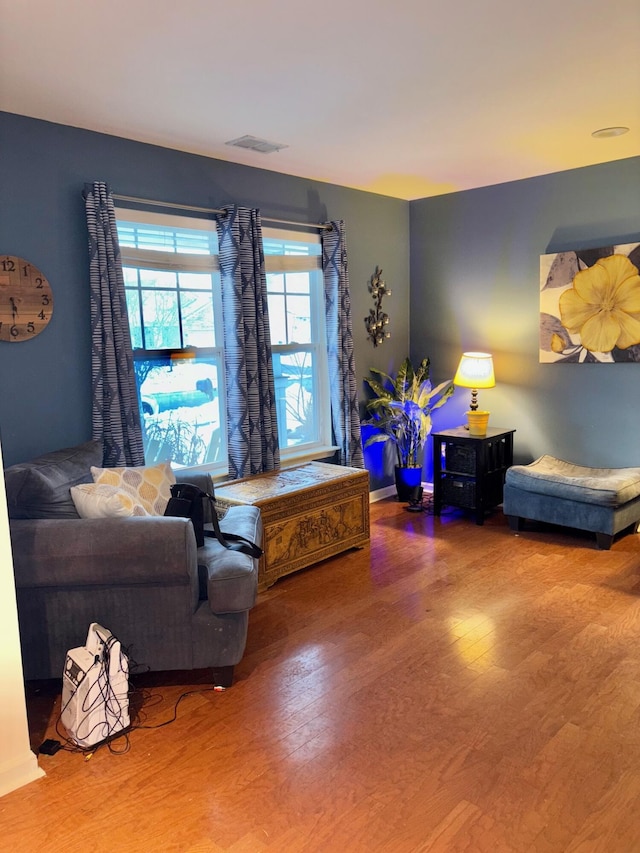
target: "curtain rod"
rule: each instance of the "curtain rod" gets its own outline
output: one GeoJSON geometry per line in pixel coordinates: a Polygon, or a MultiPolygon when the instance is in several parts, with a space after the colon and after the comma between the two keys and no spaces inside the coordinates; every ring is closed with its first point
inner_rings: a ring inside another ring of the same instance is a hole
{"type": "MultiPolygon", "coordinates": [[[[147,205],[183,210],[193,212],[213,214],[223,214],[227,212],[221,209],[201,207],[139,198],[122,195],[113,193],[114,200],[147,205]]],[[[306,223],[269,217],[262,217],[264,221],[275,223],[322,230],[331,230],[331,226],[319,223],[306,223]]]]}

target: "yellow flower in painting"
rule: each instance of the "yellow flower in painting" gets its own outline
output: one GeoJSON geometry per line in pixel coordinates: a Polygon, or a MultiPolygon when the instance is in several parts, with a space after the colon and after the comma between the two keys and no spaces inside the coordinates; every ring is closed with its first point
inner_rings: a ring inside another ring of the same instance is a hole
{"type": "Polygon", "coordinates": [[[609,352],[615,347],[623,349],[640,343],[640,276],[636,267],[626,256],[615,254],[600,259],[592,266],[577,273],[573,280],[573,286],[561,294],[559,301],[561,323],[571,333],[579,333],[582,345],[592,352],[609,352]]]}

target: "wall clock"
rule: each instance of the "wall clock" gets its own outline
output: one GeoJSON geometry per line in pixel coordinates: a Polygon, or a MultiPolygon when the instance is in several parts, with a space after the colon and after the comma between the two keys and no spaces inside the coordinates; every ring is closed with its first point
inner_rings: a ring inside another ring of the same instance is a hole
{"type": "Polygon", "coordinates": [[[41,332],[47,325],[51,319],[53,311],[53,296],[50,284],[40,270],[22,258],[10,255],[0,255],[0,340],[11,342],[29,340],[41,332]]]}

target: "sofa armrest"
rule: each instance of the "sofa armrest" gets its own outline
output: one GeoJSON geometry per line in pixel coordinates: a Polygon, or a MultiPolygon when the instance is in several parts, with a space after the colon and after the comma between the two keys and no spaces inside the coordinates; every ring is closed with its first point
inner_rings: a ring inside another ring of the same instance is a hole
{"type": "Polygon", "coordinates": [[[189,519],[170,517],[135,517],[131,518],[11,520],[10,527],[16,588],[117,585],[191,585],[197,591],[197,549],[192,525],[189,519]]]}
{"type": "Polygon", "coordinates": [[[182,482],[191,484],[208,493],[213,493],[213,482],[210,474],[205,472],[184,472],[178,471],[176,474],[176,478],[177,482],[182,482]]]}
{"type": "MultiPolygon", "coordinates": [[[[205,546],[198,551],[198,559],[203,572],[210,609],[215,613],[225,613],[240,612],[251,608],[256,604],[259,560],[238,551],[224,548],[216,539],[207,537],[205,541],[205,546]]],[[[247,506],[232,506],[219,524],[223,533],[235,533],[261,546],[263,535],[263,528],[259,507],[247,506]]]]}

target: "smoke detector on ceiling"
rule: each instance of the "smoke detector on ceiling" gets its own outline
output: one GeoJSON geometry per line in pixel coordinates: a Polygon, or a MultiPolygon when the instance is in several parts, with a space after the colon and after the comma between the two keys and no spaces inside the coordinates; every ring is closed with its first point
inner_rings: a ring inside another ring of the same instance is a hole
{"type": "Polygon", "coordinates": [[[624,126],[613,126],[595,130],[590,134],[595,138],[609,138],[623,135],[629,132],[629,128],[624,126]]]}
{"type": "Polygon", "coordinates": [[[261,153],[272,153],[288,147],[286,144],[274,143],[249,135],[245,135],[225,143],[227,145],[252,150],[261,153]]]}

